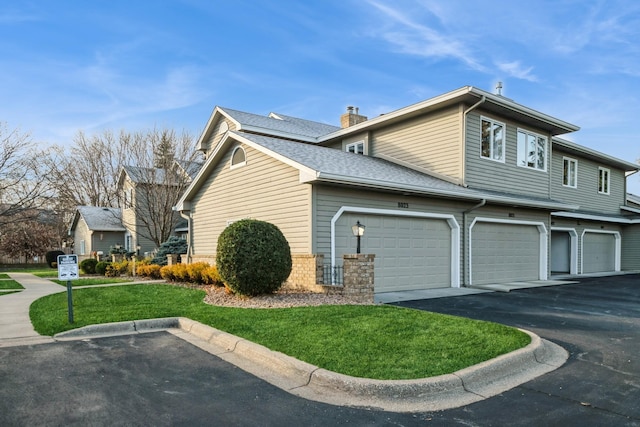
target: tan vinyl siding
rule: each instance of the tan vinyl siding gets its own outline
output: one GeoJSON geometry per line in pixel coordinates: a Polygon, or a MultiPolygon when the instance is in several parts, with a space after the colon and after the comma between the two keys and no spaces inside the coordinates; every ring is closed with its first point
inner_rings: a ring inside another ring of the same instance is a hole
{"type": "Polygon", "coordinates": [[[222,139],[225,133],[225,132],[220,133],[220,126],[225,122],[228,126],[228,130],[236,130],[236,125],[232,122],[226,119],[221,119],[215,124],[211,133],[205,143],[203,149],[206,158],[209,154],[217,145],[222,139]]]}
{"type": "Polygon", "coordinates": [[[545,172],[517,166],[517,131],[520,126],[516,123],[495,115],[478,110],[474,110],[467,115],[466,130],[466,183],[468,187],[541,197],[549,197],[549,157],[551,140],[549,135],[544,132],[524,127],[520,127],[547,137],[547,171],[545,172]],[[505,163],[481,157],[481,116],[489,118],[505,124],[505,163]]]}
{"type": "Polygon", "coordinates": [[[311,190],[309,184],[300,184],[298,170],[247,146],[243,146],[246,153],[246,165],[230,169],[230,158],[235,146],[231,146],[226,152],[192,202],[193,234],[192,239],[194,255],[208,255],[215,254],[219,235],[227,225],[228,221],[235,221],[245,218],[252,218],[270,222],[279,227],[287,239],[294,254],[310,254],[311,190]]]}
{"type": "Polygon", "coordinates": [[[91,234],[84,219],[79,218],[76,225],[73,236],[74,240],[75,248],[76,253],[80,255],[84,255],[88,256],[91,252],[93,250],[91,246],[91,234]],[[85,241],[85,253],[83,254],[80,253],[81,246],[81,241],[85,241]]]}
{"type": "Polygon", "coordinates": [[[462,179],[462,147],[459,140],[461,121],[459,107],[455,107],[439,111],[426,116],[417,117],[381,130],[374,131],[368,153],[373,156],[388,156],[410,164],[458,179],[462,179]]]}
{"type": "Polygon", "coordinates": [[[581,210],[591,211],[608,214],[620,214],[620,208],[625,202],[625,178],[624,171],[587,159],[570,154],[566,154],[557,149],[553,152],[552,163],[551,187],[552,191],[551,197],[557,200],[572,204],[579,205],[581,210]],[[577,189],[563,186],[563,157],[571,158],[577,160],[577,189]],[[599,177],[598,172],[599,166],[610,170],[610,194],[598,194],[598,185],[599,177]]]}

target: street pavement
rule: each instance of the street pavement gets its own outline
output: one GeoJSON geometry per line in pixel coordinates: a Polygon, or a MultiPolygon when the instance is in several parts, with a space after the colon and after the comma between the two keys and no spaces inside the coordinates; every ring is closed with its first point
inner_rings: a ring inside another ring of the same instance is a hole
{"type": "Polygon", "coordinates": [[[168,333],[164,332],[6,347],[0,346],[0,425],[274,425],[370,425],[567,426],[640,426],[640,343],[640,275],[593,279],[582,279],[580,284],[397,303],[402,306],[495,321],[527,329],[562,346],[570,352],[570,360],[558,369],[492,398],[453,410],[413,413],[394,413],[377,410],[336,406],[310,401],[290,394],[168,333]]]}

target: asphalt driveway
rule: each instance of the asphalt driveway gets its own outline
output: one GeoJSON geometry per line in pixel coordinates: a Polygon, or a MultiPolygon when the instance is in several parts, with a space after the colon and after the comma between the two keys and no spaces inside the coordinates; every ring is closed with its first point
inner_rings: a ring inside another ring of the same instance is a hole
{"type": "Polygon", "coordinates": [[[582,279],[579,284],[521,290],[508,293],[495,293],[405,302],[395,305],[497,322],[527,329],[564,347],[571,354],[568,362],[557,370],[493,398],[466,407],[433,414],[433,421],[461,422],[466,425],[496,425],[621,426],[640,426],[640,275],[625,275],[610,277],[582,279]]]}
{"type": "Polygon", "coordinates": [[[310,425],[365,425],[568,426],[640,426],[640,275],[585,280],[578,284],[516,291],[509,293],[493,293],[398,303],[403,306],[490,320],[525,328],[566,348],[571,354],[569,361],[559,369],[490,399],[453,410],[414,414],[398,414],[374,410],[339,407],[305,400],[289,394],[166,332],[26,346],[0,348],[0,425],[249,425],[253,426],[310,425]]]}

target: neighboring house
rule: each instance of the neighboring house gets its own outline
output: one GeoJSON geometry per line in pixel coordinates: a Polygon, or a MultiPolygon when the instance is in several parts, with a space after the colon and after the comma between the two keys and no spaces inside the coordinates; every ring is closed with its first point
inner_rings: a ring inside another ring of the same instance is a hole
{"type": "Polygon", "coordinates": [[[171,235],[177,235],[186,238],[187,227],[185,222],[172,208],[176,201],[196,174],[202,164],[197,162],[176,160],[173,169],[149,168],[126,166],[122,169],[118,182],[119,192],[121,196],[122,218],[122,223],[126,229],[124,240],[124,247],[131,252],[137,252],[142,255],[151,253],[171,235]]]}
{"type": "Polygon", "coordinates": [[[626,177],[640,169],[640,165],[612,157],[557,137],[578,130],[577,126],[529,108],[504,97],[472,87],[465,87],[369,120],[351,107],[341,118],[341,128],[275,113],[261,116],[216,106],[197,144],[207,160],[175,208],[188,220],[189,260],[214,262],[218,236],[228,224],[246,217],[272,222],[282,230],[290,245],[294,261],[293,278],[311,275],[307,283],[316,283],[321,269],[309,268],[309,259],[340,266],[344,254],[356,253],[356,240],[350,228],[358,221],[366,226],[361,252],[375,254],[375,292],[381,292],[548,279],[551,274],[577,274],[640,269],[640,207],[626,195],[626,177]]]}
{"type": "Polygon", "coordinates": [[[68,234],[73,237],[75,244],[74,250],[80,260],[88,258],[94,253],[102,252],[105,256],[109,254],[110,249],[118,245],[122,245],[124,241],[125,229],[121,221],[121,210],[117,208],[94,207],[86,206],[79,206],[76,211],[68,234]]]}

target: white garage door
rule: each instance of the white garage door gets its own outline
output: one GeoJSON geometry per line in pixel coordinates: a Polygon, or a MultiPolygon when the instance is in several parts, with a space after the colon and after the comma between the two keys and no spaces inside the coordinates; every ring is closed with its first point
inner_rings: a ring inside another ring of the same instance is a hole
{"type": "Polygon", "coordinates": [[[384,292],[447,287],[451,287],[451,229],[446,221],[441,219],[432,219],[344,213],[336,223],[336,262],[342,264],[342,255],[356,253],[356,240],[350,227],[358,221],[366,226],[365,233],[361,241],[361,253],[375,254],[375,292],[384,292]]]}
{"type": "Polygon", "coordinates": [[[586,232],[583,237],[583,273],[606,272],[611,272],[616,270],[615,265],[616,240],[614,234],[602,233],[592,233],[586,232]]]}
{"type": "Polygon", "coordinates": [[[483,284],[502,283],[515,281],[540,280],[540,235],[537,227],[533,225],[526,225],[482,222],[478,222],[473,225],[471,236],[472,240],[471,246],[472,250],[472,285],[483,284]]]}

